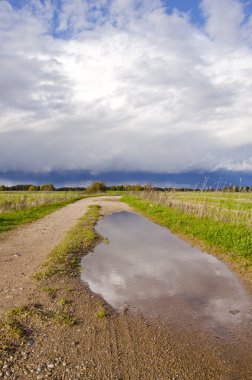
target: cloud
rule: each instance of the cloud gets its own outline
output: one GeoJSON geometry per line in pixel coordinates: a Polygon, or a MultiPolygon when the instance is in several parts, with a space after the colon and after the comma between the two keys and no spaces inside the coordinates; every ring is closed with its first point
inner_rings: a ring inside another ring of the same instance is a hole
{"type": "Polygon", "coordinates": [[[191,23],[186,13],[175,11],[168,15],[160,0],[139,1],[99,0],[92,2],[80,0],[58,2],[57,8],[51,1],[28,1],[25,6],[18,9],[5,0],[0,3],[0,66],[0,159],[2,171],[25,171],[88,170],[95,173],[117,170],[122,171],[182,172],[194,170],[237,170],[252,171],[252,136],[251,132],[252,100],[252,56],[250,36],[251,18],[245,16],[244,8],[239,1],[231,0],[202,1],[202,11],[206,19],[205,26],[197,26],[191,23]]]}
{"type": "Polygon", "coordinates": [[[224,45],[235,44],[240,43],[241,31],[240,27],[244,19],[244,4],[236,0],[203,0],[201,4],[202,9],[207,19],[206,25],[205,29],[208,34],[219,43],[223,43],[224,45]]]}

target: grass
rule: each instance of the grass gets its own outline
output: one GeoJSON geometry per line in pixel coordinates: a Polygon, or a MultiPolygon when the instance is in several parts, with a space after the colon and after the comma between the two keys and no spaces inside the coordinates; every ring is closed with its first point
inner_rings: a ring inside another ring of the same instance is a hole
{"type": "Polygon", "coordinates": [[[27,329],[20,321],[15,318],[10,318],[12,319],[7,320],[7,326],[12,334],[18,337],[19,338],[23,338],[28,336],[29,334],[27,329]]]}
{"type": "Polygon", "coordinates": [[[96,318],[101,319],[107,317],[108,313],[105,308],[103,308],[103,307],[99,309],[96,313],[96,318]]]}
{"type": "MultiPolygon", "coordinates": [[[[102,237],[97,234],[94,228],[97,221],[100,217],[100,206],[92,205],[85,214],[70,231],[65,238],[49,255],[47,262],[43,265],[41,271],[34,276],[39,280],[36,287],[38,293],[36,297],[36,303],[29,304],[11,309],[3,319],[0,319],[0,354],[5,353],[14,352],[22,347],[23,342],[28,340],[31,336],[35,336],[41,327],[45,328],[49,325],[60,325],[60,327],[71,327],[81,322],[76,316],[76,299],[74,293],[76,279],[79,275],[80,269],[80,264],[82,256],[92,250],[98,241],[102,241],[102,237]]],[[[104,318],[108,313],[102,309],[98,309],[97,318],[104,318]]]]}
{"type": "Polygon", "coordinates": [[[137,211],[141,213],[155,222],[168,228],[173,232],[181,235],[199,244],[211,252],[224,254],[228,261],[235,263],[238,268],[244,271],[252,274],[252,227],[243,222],[239,223],[214,219],[207,215],[200,216],[189,211],[185,211],[177,207],[164,205],[149,199],[141,199],[134,196],[124,196],[123,201],[130,205],[137,211]]]}
{"type": "Polygon", "coordinates": [[[45,287],[41,289],[43,290],[42,291],[48,295],[51,299],[55,299],[57,297],[57,293],[59,290],[59,288],[53,287],[45,287]]]}
{"type": "Polygon", "coordinates": [[[75,191],[69,191],[65,192],[57,191],[46,191],[48,192],[43,191],[35,192],[23,191],[17,192],[19,191],[0,191],[0,214],[12,211],[15,211],[32,207],[38,207],[45,204],[66,202],[82,197],[83,193],[75,191]]]}
{"type": "Polygon", "coordinates": [[[72,203],[84,197],[79,194],[75,193],[75,195],[67,199],[64,197],[60,200],[55,201],[56,198],[52,198],[49,203],[47,203],[36,205],[32,205],[32,203],[26,203],[27,207],[10,209],[9,211],[1,212],[0,215],[0,233],[10,230],[20,225],[31,222],[43,217],[52,212],[62,207],[72,203]]]}
{"type": "Polygon", "coordinates": [[[49,278],[55,276],[66,276],[75,277],[79,276],[81,258],[85,252],[91,251],[100,237],[94,229],[96,223],[100,216],[100,206],[96,205],[91,205],[86,213],[70,231],[65,238],[50,254],[48,259],[44,265],[42,271],[35,274],[35,278],[39,280],[43,278],[49,278]]]}
{"type": "Polygon", "coordinates": [[[54,317],[54,322],[58,324],[68,326],[66,327],[71,327],[77,324],[77,320],[74,316],[74,315],[68,312],[62,311],[58,311],[54,317]]]}
{"type": "Polygon", "coordinates": [[[60,299],[59,301],[60,309],[56,310],[56,311],[48,309],[48,310],[43,309],[42,305],[38,304],[28,305],[11,309],[8,313],[6,319],[5,325],[10,333],[15,337],[19,339],[28,339],[32,333],[32,329],[29,327],[32,323],[32,319],[35,318],[39,319],[40,321],[47,322],[51,321],[51,322],[69,327],[74,326],[77,322],[76,318],[73,315],[69,310],[65,310],[64,306],[70,304],[67,301],[62,303],[60,299]]]}
{"type": "Polygon", "coordinates": [[[217,221],[230,222],[239,224],[243,223],[252,226],[252,193],[226,193],[221,191],[211,192],[198,191],[196,192],[178,192],[174,191],[170,192],[165,192],[151,191],[149,192],[142,192],[137,195],[140,198],[148,200],[153,203],[156,203],[171,207],[176,208],[186,213],[202,217],[208,217],[217,221]]]}

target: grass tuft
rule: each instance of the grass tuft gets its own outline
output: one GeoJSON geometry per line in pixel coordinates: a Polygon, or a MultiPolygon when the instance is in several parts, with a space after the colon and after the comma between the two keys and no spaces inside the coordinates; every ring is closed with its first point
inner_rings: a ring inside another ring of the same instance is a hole
{"type": "Polygon", "coordinates": [[[54,317],[54,322],[58,324],[68,326],[66,327],[71,327],[77,324],[77,320],[71,313],[64,311],[58,311],[54,317]]]}
{"type": "Polygon", "coordinates": [[[108,313],[105,308],[101,307],[103,308],[101,308],[97,311],[95,315],[96,315],[96,317],[100,319],[104,318],[108,316],[108,313]]]}
{"type": "Polygon", "coordinates": [[[93,205],[89,207],[87,212],[71,230],[67,235],[67,236],[51,253],[47,261],[44,265],[45,269],[35,274],[34,278],[38,280],[45,278],[50,278],[54,276],[61,276],[78,277],[81,269],[80,264],[81,258],[85,252],[87,253],[93,249],[97,241],[101,238],[94,229],[96,223],[100,216],[100,206],[93,205]]]}

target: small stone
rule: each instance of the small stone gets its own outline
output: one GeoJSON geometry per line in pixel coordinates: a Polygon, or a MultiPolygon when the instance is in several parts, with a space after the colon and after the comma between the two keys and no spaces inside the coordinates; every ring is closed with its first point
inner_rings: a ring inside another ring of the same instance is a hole
{"type": "Polygon", "coordinates": [[[54,364],[50,363],[52,364],[48,364],[47,367],[49,369],[53,369],[54,368],[54,364]]]}
{"type": "Polygon", "coordinates": [[[241,312],[238,310],[229,310],[229,314],[230,313],[235,315],[236,314],[241,312]]]}
{"type": "Polygon", "coordinates": [[[62,364],[65,368],[66,365],[66,362],[62,362],[62,364]]]}

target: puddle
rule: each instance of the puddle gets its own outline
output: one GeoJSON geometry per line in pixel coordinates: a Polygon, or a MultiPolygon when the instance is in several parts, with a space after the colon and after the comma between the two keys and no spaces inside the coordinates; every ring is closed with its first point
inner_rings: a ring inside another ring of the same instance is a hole
{"type": "Polygon", "coordinates": [[[92,291],[100,295],[111,305],[117,309],[125,305],[140,312],[144,315],[164,318],[176,323],[193,324],[218,328],[239,326],[243,322],[248,321],[252,306],[251,299],[243,288],[238,279],[228,268],[225,264],[213,256],[192,247],[172,234],[166,229],[155,224],[141,216],[128,212],[119,212],[104,217],[97,225],[97,231],[109,240],[109,244],[102,244],[96,247],[95,252],[84,257],[82,263],[82,280],[87,283],[92,291]]]}

